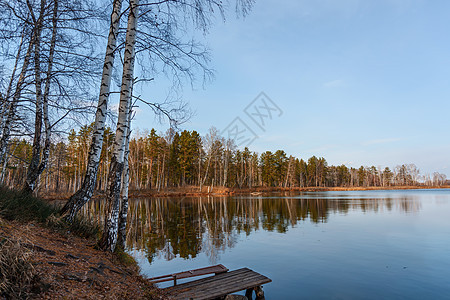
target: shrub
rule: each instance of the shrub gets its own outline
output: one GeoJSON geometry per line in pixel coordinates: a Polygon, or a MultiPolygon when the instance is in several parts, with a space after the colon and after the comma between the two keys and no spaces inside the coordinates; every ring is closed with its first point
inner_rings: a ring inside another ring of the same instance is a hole
{"type": "Polygon", "coordinates": [[[49,204],[43,200],[21,191],[15,191],[4,187],[0,187],[0,216],[8,220],[31,221],[35,220],[43,223],[51,214],[56,214],[58,210],[56,207],[49,204]]]}

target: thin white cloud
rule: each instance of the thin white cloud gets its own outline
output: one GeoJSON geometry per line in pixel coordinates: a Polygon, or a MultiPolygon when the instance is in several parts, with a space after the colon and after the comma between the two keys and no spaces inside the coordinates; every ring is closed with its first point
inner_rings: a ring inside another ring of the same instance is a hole
{"type": "Polygon", "coordinates": [[[326,88],[331,88],[342,87],[344,84],[344,80],[340,79],[336,79],[338,80],[333,80],[325,83],[322,85],[326,88]]]}
{"type": "Polygon", "coordinates": [[[325,144],[327,145],[322,145],[318,147],[309,149],[306,150],[307,153],[312,153],[312,154],[317,156],[319,153],[319,156],[324,154],[320,154],[323,153],[329,150],[337,148],[336,147],[336,145],[332,144],[325,144]]]}
{"type": "Polygon", "coordinates": [[[390,143],[399,141],[402,139],[398,138],[387,138],[383,139],[375,139],[366,141],[362,143],[363,146],[367,146],[371,145],[382,144],[390,143]]]}

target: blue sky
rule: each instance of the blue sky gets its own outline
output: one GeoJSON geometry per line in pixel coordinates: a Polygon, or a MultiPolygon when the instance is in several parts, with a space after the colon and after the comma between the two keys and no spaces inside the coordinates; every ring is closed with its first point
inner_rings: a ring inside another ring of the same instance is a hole
{"type": "MultiPolygon", "coordinates": [[[[185,86],[182,96],[197,114],[182,128],[199,131],[203,136],[212,125],[222,130],[237,116],[251,126],[243,110],[263,90],[282,110],[284,114],[269,121],[264,131],[251,127],[259,137],[251,144],[250,149],[258,152],[281,149],[296,157],[307,158],[313,155],[325,157],[330,165],[344,164],[355,167],[372,165],[393,167],[403,163],[415,163],[423,173],[438,171],[450,175],[450,144],[449,139],[450,117],[450,40],[449,1],[391,0],[279,0],[257,1],[251,14],[245,19],[229,16],[225,23],[218,21],[205,39],[212,53],[211,66],[217,71],[215,80],[203,88],[198,83],[193,91],[189,85],[185,86]]],[[[151,112],[142,107],[135,118],[134,129],[155,128],[165,130],[167,125],[158,125],[151,112]]],[[[157,79],[141,91],[145,97],[163,98],[168,91],[163,82],[157,79]]]]}

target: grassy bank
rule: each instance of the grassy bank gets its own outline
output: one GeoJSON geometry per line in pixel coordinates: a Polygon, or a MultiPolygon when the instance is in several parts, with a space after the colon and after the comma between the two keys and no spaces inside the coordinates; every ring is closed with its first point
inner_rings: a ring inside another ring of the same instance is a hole
{"type": "Polygon", "coordinates": [[[95,249],[96,242],[101,232],[98,226],[83,218],[79,218],[72,224],[67,224],[59,217],[58,208],[41,199],[28,194],[0,187],[0,298],[12,299],[23,298],[90,298],[94,299],[102,297],[114,299],[146,299],[159,298],[159,292],[140,275],[135,260],[130,256],[123,252],[112,254],[95,249]]]}
{"type": "Polygon", "coordinates": [[[24,222],[36,222],[43,226],[62,232],[71,232],[71,233],[84,238],[94,239],[100,236],[100,227],[86,219],[81,217],[76,218],[72,224],[69,224],[63,221],[59,216],[59,207],[49,203],[42,199],[21,191],[17,191],[4,187],[0,187],[0,217],[6,220],[12,221],[13,220],[24,222]]]}

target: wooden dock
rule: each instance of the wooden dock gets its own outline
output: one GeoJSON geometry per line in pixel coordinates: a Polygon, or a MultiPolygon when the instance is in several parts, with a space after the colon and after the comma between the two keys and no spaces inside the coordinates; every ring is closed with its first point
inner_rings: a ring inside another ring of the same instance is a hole
{"type": "Polygon", "coordinates": [[[215,275],[229,271],[230,270],[221,264],[218,265],[216,265],[197,269],[170,274],[151,278],[147,279],[152,283],[159,283],[169,281],[174,281],[174,285],[177,285],[177,280],[182,279],[212,274],[217,274],[215,275]]]}
{"type": "Polygon", "coordinates": [[[258,299],[264,299],[264,295],[260,286],[273,281],[267,277],[247,268],[243,268],[237,270],[221,273],[214,276],[201,279],[162,289],[171,299],[181,300],[188,299],[202,300],[203,299],[215,299],[224,297],[229,294],[241,291],[246,289],[246,296],[250,298],[254,289],[258,299]]]}

